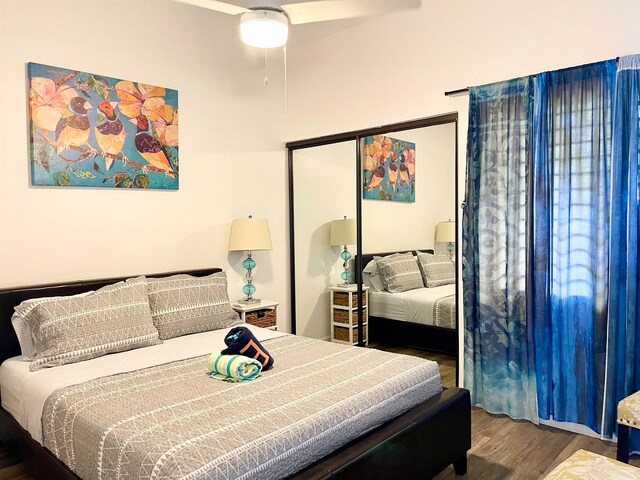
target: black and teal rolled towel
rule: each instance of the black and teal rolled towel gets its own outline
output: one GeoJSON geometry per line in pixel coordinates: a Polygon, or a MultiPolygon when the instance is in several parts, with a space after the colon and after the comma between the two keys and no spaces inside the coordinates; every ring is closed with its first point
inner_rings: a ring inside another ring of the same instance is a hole
{"type": "Polygon", "coordinates": [[[257,360],[262,366],[263,371],[271,368],[274,362],[273,358],[247,327],[239,326],[231,329],[227,334],[224,339],[227,348],[221,352],[224,355],[243,355],[257,360]]]}

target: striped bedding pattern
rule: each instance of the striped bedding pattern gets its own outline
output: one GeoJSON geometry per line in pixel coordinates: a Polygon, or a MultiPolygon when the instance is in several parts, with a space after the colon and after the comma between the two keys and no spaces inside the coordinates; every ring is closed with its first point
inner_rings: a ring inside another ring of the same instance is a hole
{"type": "Polygon", "coordinates": [[[439,298],[434,302],[433,313],[434,325],[440,327],[455,329],[456,327],[456,305],[455,301],[456,297],[455,294],[439,298]]]}
{"type": "Polygon", "coordinates": [[[230,307],[227,290],[227,278],[225,272],[218,272],[203,278],[182,274],[161,278],[148,278],[148,297],[154,324],[158,330],[160,339],[165,340],[184,335],[219,329],[228,328],[242,323],[238,314],[230,307]]]}
{"type": "Polygon", "coordinates": [[[148,302],[146,278],[138,277],[106,286],[90,294],[62,297],[44,298],[36,302],[24,302],[15,308],[16,314],[22,317],[30,327],[37,353],[30,367],[31,371],[87,360],[104,355],[152,345],[159,343],[158,333],[154,326],[148,302]]]}
{"type": "Polygon", "coordinates": [[[47,399],[43,413],[44,445],[83,479],[222,479],[281,478],[294,473],[368,431],[442,391],[437,364],[423,359],[368,349],[351,347],[288,335],[264,342],[278,362],[276,366],[253,381],[235,384],[209,379],[206,368],[207,355],[118,375],[110,376],[58,390],[47,399]]]}

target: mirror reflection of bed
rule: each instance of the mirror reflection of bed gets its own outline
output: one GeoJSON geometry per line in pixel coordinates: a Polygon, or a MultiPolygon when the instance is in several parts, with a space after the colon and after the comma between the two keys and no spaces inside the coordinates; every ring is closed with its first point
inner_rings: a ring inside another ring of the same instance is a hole
{"type": "MultiPolygon", "coordinates": [[[[378,285],[375,278],[380,276],[375,266],[376,258],[383,258],[400,252],[383,252],[362,256],[363,271],[362,276],[364,284],[369,287],[368,293],[369,347],[400,353],[415,355],[437,361],[440,366],[443,385],[452,386],[456,384],[456,345],[457,341],[456,320],[456,292],[455,275],[452,282],[432,287],[422,287],[396,293],[391,293],[384,289],[384,285],[378,285]]],[[[433,249],[422,249],[417,251],[403,252],[417,258],[417,253],[429,255],[433,255],[433,249]]]]}
{"type": "Polygon", "coordinates": [[[455,255],[455,221],[449,221],[456,218],[456,170],[455,165],[456,123],[446,123],[410,130],[385,133],[392,142],[399,141],[415,144],[415,202],[405,202],[367,199],[365,194],[362,203],[362,282],[368,286],[369,347],[424,357],[439,362],[444,385],[456,385],[457,321],[455,255]],[[391,293],[382,282],[384,278],[376,268],[376,260],[400,254],[409,255],[414,263],[405,263],[400,275],[411,276],[405,270],[411,265],[415,283],[402,286],[391,293]],[[435,278],[429,280],[422,267],[422,262],[435,278]]]}

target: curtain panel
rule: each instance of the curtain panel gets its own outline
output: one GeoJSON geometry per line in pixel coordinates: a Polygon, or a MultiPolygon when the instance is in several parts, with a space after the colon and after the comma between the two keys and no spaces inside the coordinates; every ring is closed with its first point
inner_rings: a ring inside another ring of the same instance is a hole
{"type": "MultiPolygon", "coordinates": [[[[617,76],[613,128],[611,235],[610,276],[610,293],[607,356],[607,378],[605,394],[604,433],[608,438],[615,432],[617,407],[619,401],[634,392],[640,390],[640,330],[638,324],[640,293],[639,229],[640,205],[639,171],[640,153],[639,139],[640,105],[640,55],[619,58],[617,76]]],[[[640,434],[633,428],[631,442],[632,450],[640,450],[640,434]]]]}
{"type": "Polygon", "coordinates": [[[601,432],[607,328],[609,237],[611,138],[616,62],[612,60],[537,75],[535,81],[533,204],[534,211],[533,240],[535,261],[531,294],[534,316],[528,320],[534,322],[538,406],[540,418],[586,425],[597,432],[601,432]]]}
{"type": "Polygon", "coordinates": [[[504,413],[519,419],[538,421],[535,390],[535,374],[531,323],[528,321],[526,290],[528,269],[527,248],[530,217],[527,207],[533,114],[533,78],[523,78],[470,89],[470,110],[466,198],[464,214],[463,259],[463,295],[465,326],[464,337],[465,387],[470,390],[472,402],[493,413],[504,413]]]}

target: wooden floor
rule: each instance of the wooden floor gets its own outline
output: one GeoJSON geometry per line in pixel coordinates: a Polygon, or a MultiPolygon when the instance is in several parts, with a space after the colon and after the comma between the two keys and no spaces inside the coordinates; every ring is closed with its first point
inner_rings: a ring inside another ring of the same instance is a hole
{"type": "MultiPolygon", "coordinates": [[[[472,410],[472,446],[468,458],[468,471],[466,477],[456,477],[452,466],[437,476],[435,480],[448,480],[457,478],[471,480],[535,480],[543,478],[556,466],[580,448],[610,457],[615,459],[616,453],[615,444],[549,427],[538,426],[526,421],[515,421],[504,415],[492,415],[475,406],[472,410]]],[[[439,362],[442,381],[444,387],[455,386],[455,358],[445,355],[432,353],[410,347],[373,344],[369,347],[417,356],[439,362]]],[[[631,464],[640,467],[640,459],[632,459],[631,464]]]]}
{"type": "MultiPolygon", "coordinates": [[[[464,477],[456,477],[452,466],[437,476],[436,480],[466,479],[471,480],[534,480],[541,479],[558,464],[580,448],[615,458],[615,445],[590,437],[574,434],[553,428],[536,426],[526,421],[515,421],[503,415],[491,415],[478,408],[472,410],[472,445],[468,459],[468,474],[464,477]]],[[[404,347],[383,347],[379,346],[375,347],[405,354],[411,354],[439,361],[444,385],[451,385],[455,383],[455,360],[449,357],[404,347]]],[[[24,471],[22,466],[12,461],[0,443],[0,480],[35,480],[24,471]]],[[[633,465],[640,466],[640,459],[632,460],[633,465]]],[[[47,479],[46,473],[42,478],[47,479]]]]}
{"type": "MultiPolygon", "coordinates": [[[[526,421],[515,421],[503,415],[492,415],[479,408],[474,407],[472,411],[472,446],[468,456],[468,472],[466,477],[457,477],[451,466],[435,478],[438,480],[465,479],[472,480],[535,480],[543,478],[556,466],[580,448],[613,458],[616,456],[615,444],[549,427],[536,426],[526,421]]],[[[640,459],[634,459],[629,463],[640,467],[640,459]]]]}

